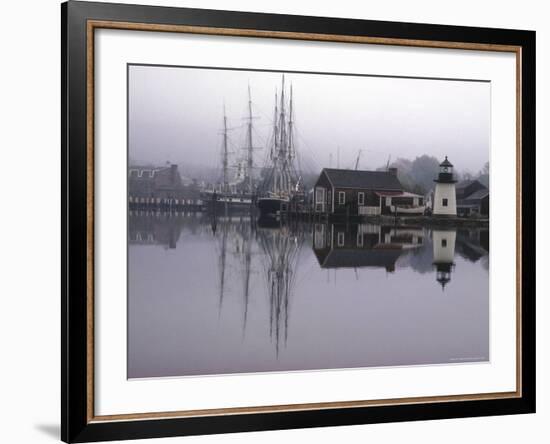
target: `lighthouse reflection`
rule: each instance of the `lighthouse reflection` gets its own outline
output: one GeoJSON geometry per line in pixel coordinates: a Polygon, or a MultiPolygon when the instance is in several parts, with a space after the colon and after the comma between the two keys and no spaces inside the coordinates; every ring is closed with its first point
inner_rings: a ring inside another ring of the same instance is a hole
{"type": "Polygon", "coordinates": [[[488,359],[488,302],[489,234],[487,229],[436,229],[343,223],[288,224],[276,223],[266,226],[245,215],[210,218],[200,214],[164,215],[138,212],[129,215],[128,377],[146,377],[400,365],[443,363],[470,357],[488,359]]]}
{"type": "Polygon", "coordinates": [[[436,268],[436,281],[441,284],[442,290],[451,281],[451,271],[455,264],[454,262],[456,239],[456,230],[435,230],[432,232],[433,246],[433,263],[436,268]]]}

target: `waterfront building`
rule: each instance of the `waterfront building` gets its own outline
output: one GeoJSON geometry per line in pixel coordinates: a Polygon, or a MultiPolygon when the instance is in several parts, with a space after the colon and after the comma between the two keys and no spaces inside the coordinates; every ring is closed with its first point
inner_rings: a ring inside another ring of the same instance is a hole
{"type": "Polygon", "coordinates": [[[457,214],[461,216],[480,215],[485,216],[489,216],[489,189],[478,180],[465,180],[456,184],[457,214]]]}
{"type": "Polygon", "coordinates": [[[353,216],[361,215],[372,216],[383,214],[390,214],[396,211],[414,211],[422,213],[424,209],[424,196],[405,191],[397,176],[397,168],[390,168],[386,171],[370,171],[324,168],[314,186],[314,212],[332,215],[353,216]]]}
{"type": "Polygon", "coordinates": [[[159,198],[163,199],[170,198],[176,198],[182,185],[181,177],[176,164],[158,167],[150,166],[133,166],[129,168],[128,174],[129,178],[128,180],[129,196],[135,198],[159,198]]]}
{"type": "Polygon", "coordinates": [[[170,202],[178,206],[201,205],[202,203],[199,192],[199,187],[195,180],[187,184],[178,171],[178,165],[174,164],[170,164],[165,166],[130,166],[128,170],[128,194],[129,202],[132,206],[139,205],[160,205],[161,203],[170,202]]]}

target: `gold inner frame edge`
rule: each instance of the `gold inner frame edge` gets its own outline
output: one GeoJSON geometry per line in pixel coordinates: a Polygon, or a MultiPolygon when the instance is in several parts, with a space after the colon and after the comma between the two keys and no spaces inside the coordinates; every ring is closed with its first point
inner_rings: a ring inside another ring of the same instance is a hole
{"type": "Polygon", "coordinates": [[[522,272],[521,264],[522,250],[521,227],[522,180],[522,109],[521,105],[522,91],[522,47],[514,45],[440,41],[308,33],[178,25],[171,25],[99,20],[87,20],[87,37],[86,52],[87,68],[87,126],[86,130],[87,138],[86,156],[87,160],[87,321],[87,423],[173,418],[180,418],[285,412],[398,405],[518,398],[522,396],[522,314],[521,310],[522,292],[521,284],[522,272]],[[347,43],[351,43],[484,51],[495,52],[510,52],[516,55],[516,392],[483,393],[441,396],[431,396],[370,400],[344,401],[245,407],[238,407],[162,412],[153,412],[107,415],[96,416],[94,412],[94,356],[95,352],[94,343],[94,60],[94,31],[100,28],[139,31],[166,32],[245,37],[269,38],[347,43]]]}

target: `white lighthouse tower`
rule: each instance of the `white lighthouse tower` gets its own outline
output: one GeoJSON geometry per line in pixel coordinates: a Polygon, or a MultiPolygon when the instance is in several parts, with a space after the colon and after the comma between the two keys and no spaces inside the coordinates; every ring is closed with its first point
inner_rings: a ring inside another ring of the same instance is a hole
{"type": "Polygon", "coordinates": [[[453,177],[453,165],[448,160],[447,155],[444,161],[440,164],[440,168],[438,178],[433,180],[437,183],[436,184],[433,201],[433,215],[440,216],[457,216],[456,203],[456,195],[455,184],[456,182],[453,177]]]}

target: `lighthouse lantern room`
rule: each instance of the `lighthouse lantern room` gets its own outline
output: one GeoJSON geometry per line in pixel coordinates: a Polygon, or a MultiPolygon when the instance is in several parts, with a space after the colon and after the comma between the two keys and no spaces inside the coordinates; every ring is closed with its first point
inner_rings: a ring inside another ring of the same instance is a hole
{"type": "Polygon", "coordinates": [[[441,216],[457,216],[456,205],[456,193],[455,186],[456,180],[454,180],[453,171],[453,166],[446,156],[444,161],[440,164],[438,177],[434,180],[436,183],[433,201],[433,214],[441,216]]]}

